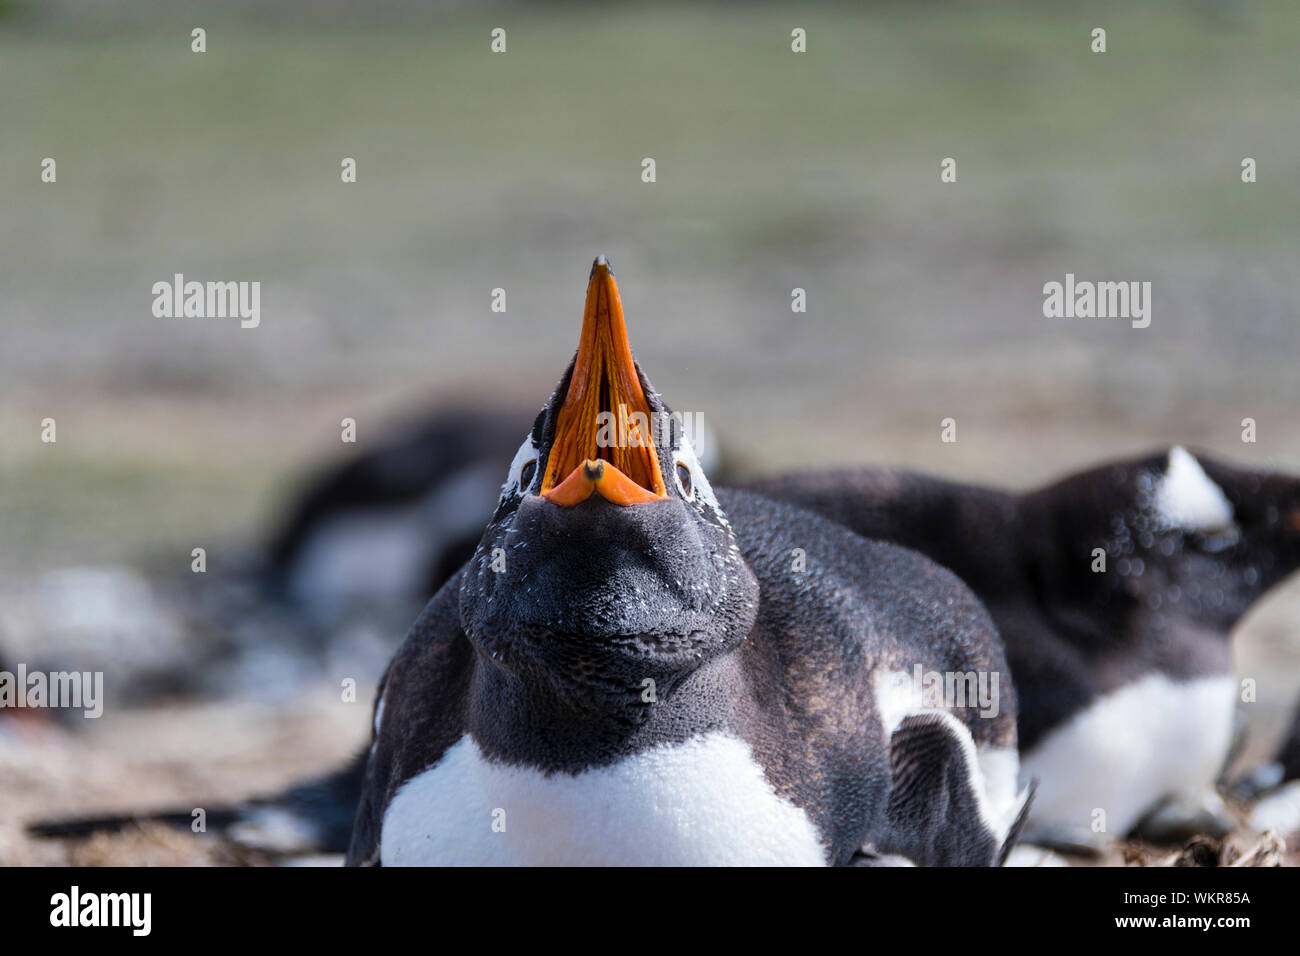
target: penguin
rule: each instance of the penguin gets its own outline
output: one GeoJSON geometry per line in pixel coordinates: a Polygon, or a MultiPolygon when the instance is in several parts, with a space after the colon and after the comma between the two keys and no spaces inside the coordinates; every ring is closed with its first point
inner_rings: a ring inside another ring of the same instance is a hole
{"type": "Polygon", "coordinates": [[[1178,447],[1090,469],[1022,495],[904,471],[863,469],[767,477],[745,485],[750,491],[810,509],[863,535],[913,548],[953,571],[981,597],[1002,634],[1019,701],[1018,730],[1023,774],[1040,782],[1024,836],[1030,841],[1083,850],[1131,831],[1150,809],[1172,794],[1204,792],[1213,786],[1231,748],[1237,692],[1229,651],[1230,631],[1254,603],[1300,565],[1300,480],[1281,473],[1244,469],[1178,447]]]}
{"type": "Polygon", "coordinates": [[[686,436],[631,354],[618,285],[603,255],[590,272],[578,351],[509,467],[496,509],[472,557],[429,602],[390,664],[376,698],[373,738],[347,859],[349,865],[574,864],[992,865],[1006,858],[1031,794],[1016,786],[1015,690],[1007,679],[989,700],[922,693],[913,674],[1005,676],[1006,663],[996,630],[979,601],[954,575],[913,551],[864,539],[830,520],[745,492],[714,491],[686,436]]]}

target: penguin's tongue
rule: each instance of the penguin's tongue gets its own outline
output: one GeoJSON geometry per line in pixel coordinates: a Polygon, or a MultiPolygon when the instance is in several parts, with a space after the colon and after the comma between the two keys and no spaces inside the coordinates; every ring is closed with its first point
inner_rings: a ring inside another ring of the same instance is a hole
{"type": "Polygon", "coordinates": [[[652,415],[631,354],[617,283],[604,256],[595,262],[588,286],[581,337],[567,393],[559,411],[541,492],[542,496],[559,505],[574,506],[596,493],[616,504],[631,505],[667,498],[652,434],[652,415]]]}

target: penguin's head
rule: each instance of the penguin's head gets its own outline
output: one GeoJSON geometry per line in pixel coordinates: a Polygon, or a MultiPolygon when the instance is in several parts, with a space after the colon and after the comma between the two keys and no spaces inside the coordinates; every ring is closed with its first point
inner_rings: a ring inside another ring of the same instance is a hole
{"type": "Polygon", "coordinates": [[[1078,577],[1061,575],[1061,580],[1092,581],[1096,587],[1081,589],[1080,597],[1101,599],[1117,619],[1138,611],[1146,623],[1158,627],[1190,627],[1227,633],[1264,593],[1300,566],[1300,479],[1278,472],[1244,469],[1179,447],[1073,476],[1048,490],[1061,540],[1070,543],[1071,553],[1060,560],[1091,563],[1093,573],[1078,577]],[[1097,563],[1097,548],[1105,551],[1104,573],[1097,563]],[[1093,551],[1080,556],[1080,543],[1093,551]]]}
{"type": "Polygon", "coordinates": [[[1209,566],[1210,579],[1224,580],[1225,602],[1223,610],[1233,624],[1266,591],[1300,567],[1300,478],[1280,471],[1241,468],[1204,455],[1176,449],[1169,454],[1170,469],[1179,453],[1199,465],[1205,481],[1221,491],[1229,519],[1224,526],[1195,530],[1190,545],[1209,566]]]}
{"type": "Polygon", "coordinates": [[[686,420],[670,411],[632,357],[617,282],[603,255],[592,266],[577,354],[512,461],[494,514],[462,579],[460,598],[462,626],[484,660],[571,697],[642,694],[646,680],[672,680],[737,645],[753,625],[758,597],[756,580],[743,559],[727,519],[691,445],[686,420]]]}

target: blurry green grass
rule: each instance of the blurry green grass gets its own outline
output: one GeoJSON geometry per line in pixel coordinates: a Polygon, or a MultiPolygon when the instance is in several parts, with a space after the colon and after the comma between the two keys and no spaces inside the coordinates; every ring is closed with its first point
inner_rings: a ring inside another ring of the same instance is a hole
{"type": "Polygon", "coordinates": [[[40,568],[47,560],[76,565],[144,559],[178,574],[187,568],[192,547],[206,547],[214,563],[227,564],[225,548],[241,544],[236,532],[253,530],[251,505],[267,490],[258,475],[231,468],[214,470],[209,462],[179,462],[166,465],[129,455],[67,457],[39,462],[30,460],[5,473],[6,543],[21,543],[23,552],[0,555],[0,567],[27,572],[40,568]]]}
{"type": "MultiPolygon", "coordinates": [[[[1233,237],[1271,249],[1300,237],[1293,206],[1235,188],[1240,155],[1269,152],[1260,174],[1282,180],[1300,156],[1295,117],[1300,20],[1289,3],[1253,5],[1237,24],[1206,16],[1195,3],[1158,3],[1077,11],[1065,6],[912,4],[800,10],[619,6],[522,9],[404,29],[318,31],[217,24],[209,27],[209,53],[190,54],[187,31],[94,37],[0,36],[5,130],[0,149],[7,201],[3,259],[32,280],[65,279],[68,257],[86,260],[96,282],[189,241],[217,265],[270,264],[278,273],[306,273],[341,255],[409,267],[511,248],[510,226],[548,190],[602,207],[602,225],[670,224],[658,241],[681,258],[729,259],[771,251],[773,234],[791,249],[810,239],[856,238],[846,204],[863,204],[886,223],[955,215],[968,224],[1010,214],[1047,234],[1061,230],[1061,207],[1105,202],[1125,214],[1125,242],[1233,237]],[[956,155],[967,194],[960,209],[931,185],[941,156],[956,155]],[[360,159],[359,188],[326,190],[344,154],[360,159]],[[54,198],[32,172],[43,154],[60,158],[60,181],[54,198]],[[488,54],[488,30],[499,21],[509,27],[509,53],[488,54]],[[1109,27],[1109,53],[1087,53],[1088,29],[1097,22],[1109,27]],[[660,183],[646,191],[636,177],[644,154],[658,159],[660,183]],[[810,53],[789,53],[789,28],[796,23],[809,29],[810,53]],[[53,256],[32,238],[55,240],[64,256],[53,256]]],[[[1112,218],[1081,215],[1077,240],[1115,241],[1112,218]]]]}

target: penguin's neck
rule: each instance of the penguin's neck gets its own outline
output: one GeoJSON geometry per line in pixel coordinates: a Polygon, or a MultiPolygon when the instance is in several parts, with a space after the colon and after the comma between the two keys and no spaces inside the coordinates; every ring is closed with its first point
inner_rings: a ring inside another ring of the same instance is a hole
{"type": "Polygon", "coordinates": [[[1079,524],[1075,516],[1061,512],[1054,488],[1051,493],[1039,492],[1027,494],[1020,502],[1018,531],[1023,541],[1021,568],[1028,586],[1027,592],[1036,595],[1038,605],[1055,630],[1076,645],[1101,648],[1114,646],[1133,633],[1134,618],[1141,609],[1136,597],[1115,588],[1114,576],[1095,571],[1090,563],[1099,559],[1094,549],[1105,547],[1105,523],[1079,524]]]}
{"type": "Polygon", "coordinates": [[[476,659],[467,705],[466,724],[471,735],[486,756],[506,763],[532,766],[542,770],[576,773],[591,767],[611,765],[630,755],[663,744],[680,743],[695,735],[728,728],[746,692],[739,654],[733,651],[709,659],[691,671],[653,679],[654,683],[624,678],[612,691],[609,683],[592,681],[590,694],[557,692],[545,681],[529,680],[480,655],[476,659]]]}

